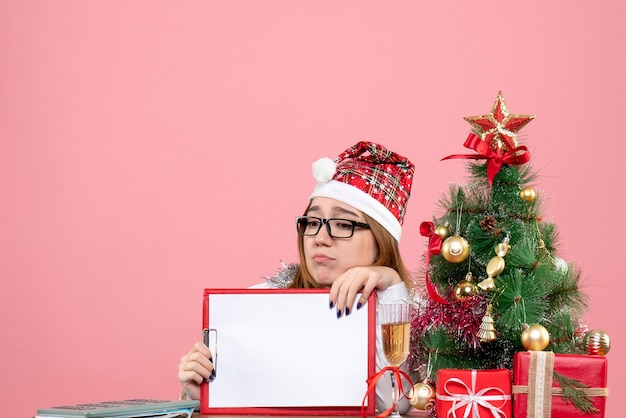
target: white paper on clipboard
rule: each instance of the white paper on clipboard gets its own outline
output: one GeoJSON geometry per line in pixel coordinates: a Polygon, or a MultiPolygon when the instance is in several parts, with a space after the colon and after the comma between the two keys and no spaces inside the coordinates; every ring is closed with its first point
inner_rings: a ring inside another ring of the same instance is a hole
{"type": "Polygon", "coordinates": [[[375,316],[369,309],[354,310],[350,315],[337,318],[336,310],[329,308],[328,292],[269,290],[207,290],[205,292],[206,325],[213,330],[210,345],[215,356],[216,378],[208,385],[208,408],[335,407],[360,407],[367,389],[367,379],[373,365],[372,329],[375,316]]]}

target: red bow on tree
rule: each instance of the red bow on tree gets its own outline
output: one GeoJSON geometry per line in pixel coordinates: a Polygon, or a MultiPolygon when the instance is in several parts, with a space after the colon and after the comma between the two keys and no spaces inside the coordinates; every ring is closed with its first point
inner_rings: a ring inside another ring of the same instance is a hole
{"type": "Polygon", "coordinates": [[[449,302],[441,297],[437,292],[433,284],[431,283],[428,272],[431,254],[436,255],[440,254],[442,242],[441,238],[434,232],[435,228],[433,222],[421,222],[420,229],[420,233],[421,235],[429,238],[427,254],[426,255],[426,265],[425,280],[428,293],[431,299],[442,304],[448,304],[449,302]]]}
{"type": "Polygon", "coordinates": [[[466,140],[464,144],[465,147],[475,150],[478,154],[456,154],[445,157],[441,160],[456,159],[484,159],[488,160],[487,175],[490,186],[492,186],[493,179],[500,170],[503,165],[520,165],[526,163],[530,160],[530,153],[526,146],[519,146],[505,153],[501,149],[493,150],[488,144],[475,134],[471,133],[466,140]]]}

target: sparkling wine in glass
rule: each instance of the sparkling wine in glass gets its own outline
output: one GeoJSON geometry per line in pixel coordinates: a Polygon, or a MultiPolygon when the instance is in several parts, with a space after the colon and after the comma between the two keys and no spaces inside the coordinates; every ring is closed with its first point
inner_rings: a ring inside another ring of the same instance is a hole
{"type": "MultiPolygon", "coordinates": [[[[410,321],[411,305],[398,303],[391,304],[381,304],[380,307],[382,334],[384,355],[392,367],[399,367],[407,358],[409,353],[410,337],[410,321]]],[[[395,405],[394,410],[390,417],[400,417],[397,407],[400,395],[394,373],[392,371],[391,376],[393,403],[395,405]]]]}
{"type": "Polygon", "coordinates": [[[384,347],[384,353],[387,360],[392,366],[398,367],[407,359],[409,351],[409,344],[410,324],[408,323],[395,323],[383,324],[382,328],[384,347]]]}

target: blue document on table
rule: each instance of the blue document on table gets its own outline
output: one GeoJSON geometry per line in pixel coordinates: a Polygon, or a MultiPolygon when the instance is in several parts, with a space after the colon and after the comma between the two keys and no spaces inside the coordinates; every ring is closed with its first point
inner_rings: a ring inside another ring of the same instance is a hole
{"type": "Polygon", "coordinates": [[[144,417],[175,418],[191,418],[195,409],[199,407],[199,401],[191,400],[178,401],[170,400],[144,399],[129,399],[125,400],[121,400],[92,403],[86,403],[60,406],[42,409],[39,409],[35,418],[76,418],[81,417],[104,418],[140,418],[144,417]]]}

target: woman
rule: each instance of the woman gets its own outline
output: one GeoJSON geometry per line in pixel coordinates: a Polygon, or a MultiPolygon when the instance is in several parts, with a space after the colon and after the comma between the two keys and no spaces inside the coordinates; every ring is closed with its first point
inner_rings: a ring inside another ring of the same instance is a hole
{"type": "MultiPolygon", "coordinates": [[[[414,166],[409,160],[374,143],[360,142],[345,151],[334,160],[324,158],[313,164],[313,174],[317,182],[304,215],[296,219],[300,265],[292,272],[280,273],[281,281],[271,277],[262,287],[330,288],[329,307],[336,310],[338,318],[364,306],[372,291],[376,288],[377,304],[397,302],[410,304],[413,285],[399,252],[401,228],[413,178],[414,166]]],[[[202,343],[196,343],[180,361],[178,378],[183,387],[182,396],[199,400],[201,382],[210,378],[213,371],[210,349],[202,343]]],[[[376,408],[382,411],[391,407],[391,379],[380,379],[376,387],[376,408]]],[[[378,370],[388,365],[383,353],[381,331],[378,324],[376,363],[378,370]]],[[[409,402],[403,398],[399,406],[400,413],[406,413],[410,408],[409,402]]]]}

